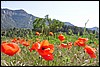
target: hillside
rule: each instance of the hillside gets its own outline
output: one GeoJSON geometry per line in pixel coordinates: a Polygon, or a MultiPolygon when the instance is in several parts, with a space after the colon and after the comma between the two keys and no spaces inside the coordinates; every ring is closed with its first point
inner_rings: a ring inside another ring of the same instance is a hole
{"type": "Polygon", "coordinates": [[[95,31],[99,32],[99,28],[98,27],[92,27],[94,28],[89,28],[87,29],[94,31],[92,30],[97,30],[95,31]]]}
{"type": "Polygon", "coordinates": [[[29,14],[25,11],[21,9],[19,10],[15,10],[5,9],[1,9],[1,29],[6,29],[15,27],[16,28],[28,28],[32,29],[32,23],[36,17],[30,14],[29,14]]]}
{"type": "Polygon", "coordinates": [[[65,25],[70,26],[75,26],[69,22],[64,22],[65,25]]]}

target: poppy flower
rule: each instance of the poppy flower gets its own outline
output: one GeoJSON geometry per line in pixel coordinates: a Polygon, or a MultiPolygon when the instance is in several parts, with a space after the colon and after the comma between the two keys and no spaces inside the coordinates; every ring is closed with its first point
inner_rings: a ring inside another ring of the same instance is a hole
{"type": "Polygon", "coordinates": [[[70,42],[67,44],[61,43],[63,44],[59,45],[59,48],[66,48],[71,49],[72,47],[72,42],[70,42]]]}
{"type": "Polygon", "coordinates": [[[53,55],[52,54],[54,50],[54,45],[49,43],[48,40],[43,40],[40,44],[40,48],[38,49],[38,53],[46,60],[53,60],[53,55]]]}
{"type": "Polygon", "coordinates": [[[34,33],[39,36],[41,34],[38,32],[34,33]]]}
{"type": "Polygon", "coordinates": [[[33,44],[32,43],[32,48],[29,49],[31,53],[32,50],[36,50],[36,52],[39,48],[40,50],[40,44],[41,43],[37,42],[33,44]]]}
{"type": "Polygon", "coordinates": [[[88,40],[88,38],[83,38],[79,37],[78,40],[82,40],[83,42],[87,42],[88,40]]]}
{"type": "Polygon", "coordinates": [[[86,45],[85,42],[82,41],[82,40],[78,40],[74,42],[74,46],[78,46],[76,45],[84,47],[86,45]]]}
{"type": "Polygon", "coordinates": [[[78,46],[76,45],[83,47],[87,45],[85,44],[88,40],[88,38],[77,38],[79,39],[74,42],[74,46],[78,46]]]}
{"type": "Polygon", "coordinates": [[[41,55],[47,53],[53,53],[54,49],[54,45],[49,43],[48,40],[43,40],[40,44],[40,49],[39,47],[38,51],[41,55]]]}
{"type": "Polygon", "coordinates": [[[21,39],[20,41],[20,45],[21,44],[27,47],[28,46],[30,45],[30,41],[26,41],[25,39],[21,39]]]}
{"type": "Polygon", "coordinates": [[[64,41],[65,39],[64,35],[60,34],[58,37],[60,41],[64,41]]]}
{"type": "Polygon", "coordinates": [[[67,44],[67,48],[70,49],[72,48],[72,42],[70,42],[67,44]]]}
{"type": "Polygon", "coordinates": [[[59,48],[67,48],[67,44],[62,43],[62,44],[59,45],[59,48]]]}
{"type": "Polygon", "coordinates": [[[19,43],[22,44],[23,44],[24,41],[25,43],[25,39],[20,39],[19,43]]]}
{"type": "Polygon", "coordinates": [[[18,52],[19,52],[20,48],[19,48],[18,44],[14,43],[9,43],[5,42],[1,44],[1,51],[6,54],[10,56],[12,56],[18,52]]]}
{"type": "Polygon", "coordinates": [[[41,46],[40,49],[38,49],[39,54],[42,55],[47,55],[49,53],[53,53],[54,49],[54,45],[50,44],[52,45],[46,46],[41,46]]]}
{"type": "Polygon", "coordinates": [[[84,49],[86,53],[88,53],[89,54],[91,58],[96,58],[96,54],[95,53],[96,49],[91,47],[87,45],[86,45],[84,49]]]}
{"type": "Polygon", "coordinates": [[[53,60],[54,59],[53,54],[52,54],[54,50],[54,46],[52,45],[48,45],[50,46],[44,46],[39,49],[38,48],[38,52],[42,57],[43,58],[46,60],[53,60]]]}
{"type": "Polygon", "coordinates": [[[21,38],[17,38],[17,43],[20,43],[21,38]]]}
{"type": "Polygon", "coordinates": [[[53,36],[53,32],[49,32],[49,35],[53,36]]]}
{"type": "Polygon", "coordinates": [[[26,41],[22,42],[22,45],[26,46],[26,47],[30,45],[30,43],[26,41]]]}
{"type": "Polygon", "coordinates": [[[16,41],[17,43],[17,38],[15,38],[10,41],[15,43],[16,41]]]}

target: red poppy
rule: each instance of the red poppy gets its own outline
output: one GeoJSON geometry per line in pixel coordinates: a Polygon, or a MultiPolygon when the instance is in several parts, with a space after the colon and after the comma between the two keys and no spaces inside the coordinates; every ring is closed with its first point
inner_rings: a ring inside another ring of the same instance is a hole
{"type": "Polygon", "coordinates": [[[70,49],[72,48],[72,42],[70,42],[67,44],[67,48],[70,49]]]}
{"type": "Polygon", "coordinates": [[[78,40],[83,40],[81,41],[87,42],[88,40],[88,38],[83,38],[79,37],[78,40]]]}
{"type": "Polygon", "coordinates": [[[43,40],[40,44],[40,49],[39,47],[38,51],[41,55],[47,53],[53,53],[54,49],[54,45],[53,44],[49,44],[48,40],[43,40]]]}
{"type": "Polygon", "coordinates": [[[79,39],[74,42],[74,46],[78,46],[76,45],[81,46],[83,47],[87,45],[85,44],[88,40],[88,38],[77,38],[79,39]]]}
{"type": "Polygon", "coordinates": [[[22,44],[24,44],[22,43],[26,41],[24,39],[20,39],[19,43],[22,44]]]}
{"type": "Polygon", "coordinates": [[[21,38],[17,38],[17,43],[20,43],[21,38]]]}
{"type": "Polygon", "coordinates": [[[18,44],[14,43],[7,43],[5,42],[1,44],[1,51],[6,54],[10,56],[12,56],[18,52],[19,52],[20,48],[19,48],[18,44]]]}
{"type": "Polygon", "coordinates": [[[74,46],[78,46],[76,45],[84,47],[86,45],[84,41],[80,40],[76,40],[78,41],[75,41],[74,46]]]}
{"type": "Polygon", "coordinates": [[[18,42],[21,42],[19,43],[27,47],[28,46],[30,45],[30,41],[26,41],[25,39],[22,39],[18,42]]]}
{"type": "Polygon", "coordinates": [[[51,45],[49,46],[40,47],[42,48],[38,49],[38,52],[42,57],[43,58],[46,60],[53,60],[53,57],[54,59],[52,52],[53,54],[54,48],[54,46],[51,45]]]}
{"type": "Polygon", "coordinates": [[[38,48],[38,53],[46,60],[53,60],[53,55],[52,54],[54,50],[54,45],[49,43],[48,40],[44,40],[40,43],[41,45],[39,50],[38,48]]]}
{"type": "Polygon", "coordinates": [[[88,53],[89,54],[91,58],[96,58],[96,57],[95,53],[96,49],[91,47],[87,45],[86,45],[84,49],[86,53],[88,53]]]}
{"type": "Polygon", "coordinates": [[[41,46],[40,49],[38,49],[39,54],[42,55],[47,55],[49,53],[53,53],[54,49],[54,45],[50,45],[48,46],[41,46]]]}
{"type": "Polygon", "coordinates": [[[49,32],[49,35],[53,36],[53,32],[49,32]]]}
{"type": "Polygon", "coordinates": [[[26,41],[22,42],[22,45],[26,46],[26,47],[30,45],[30,43],[26,41]]]}
{"type": "Polygon", "coordinates": [[[41,34],[38,32],[34,33],[39,36],[41,34]]]}
{"type": "Polygon", "coordinates": [[[15,39],[10,40],[15,43],[16,41],[17,43],[17,38],[13,38],[15,39]]]}
{"type": "Polygon", "coordinates": [[[39,48],[40,50],[40,43],[38,42],[35,43],[31,46],[33,47],[29,49],[31,53],[32,50],[36,50],[36,52],[39,48]]]}
{"type": "Polygon", "coordinates": [[[59,45],[59,48],[67,48],[67,44],[62,43],[62,44],[59,45]]]}
{"type": "Polygon", "coordinates": [[[60,41],[64,41],[65,39],[64,35],[60,34],[58,37],[60,41]]]}
{"type": "Polygon", "coordinates": [[[61,43],[63,44],[59,45],[59,48],[66,48],[71,49],[72,47],[72,42],[70,42],[67,44],[61,43]]]}

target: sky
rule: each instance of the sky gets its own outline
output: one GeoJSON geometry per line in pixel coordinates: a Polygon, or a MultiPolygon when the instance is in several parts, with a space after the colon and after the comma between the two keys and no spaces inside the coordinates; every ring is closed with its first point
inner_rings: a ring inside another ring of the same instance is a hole
{"type": "Polygon", "coordinates": [[[44,18],[46,14],[47,15],[48,13],[49,17],[49,18],[54,19],[61,20],[59,21],[65,22],[69,22],[74,25],[80,27],[84,27],[86,22],[87,22],[87,24],[86,27],[89,28],[95,27],[99,27],[99,1],[1,1],[1,8],[7,8],[13,10],[17,10],[22,9],[26,11],[28,13],[38,17],[44,18]],[[87,21],[89,19],[88,23],[87,21]]]}

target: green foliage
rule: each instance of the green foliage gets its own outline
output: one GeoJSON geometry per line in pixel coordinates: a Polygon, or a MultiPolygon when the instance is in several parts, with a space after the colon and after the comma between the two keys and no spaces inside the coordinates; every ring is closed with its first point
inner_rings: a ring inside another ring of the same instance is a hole
{"type": "Polygon", "coordinates": [[[51,20],[51,18],[47,17],[50,15],[46,15],[45,18],[36,18],[33,22],[33,26],[34,30],[39,31],[42,33],[47,35],[47,32],[51,32],[49,31],[55,32],[62,28],[62,27],[64,24],[64,23],[60,21],[55,19],[51,20]]]}

